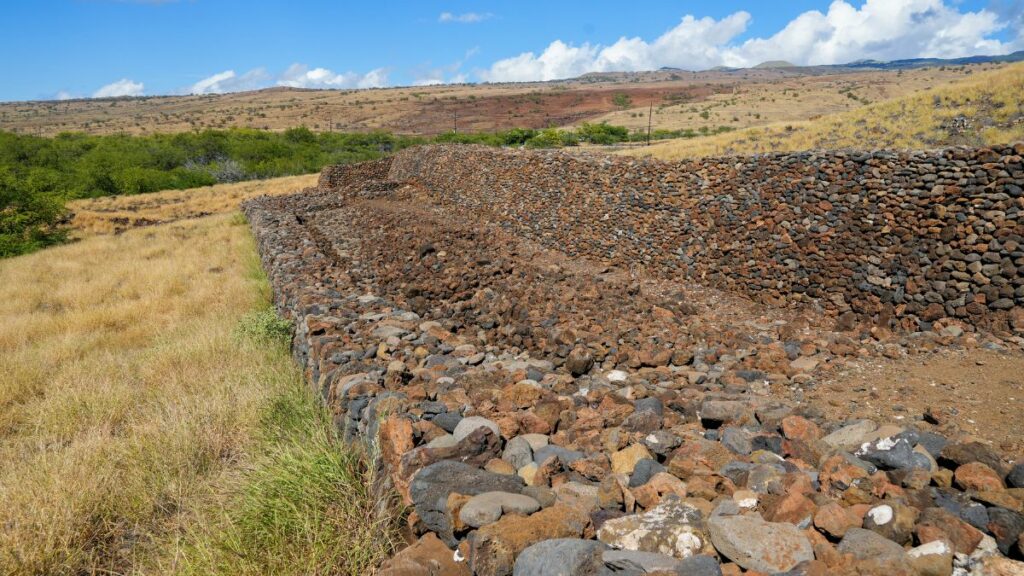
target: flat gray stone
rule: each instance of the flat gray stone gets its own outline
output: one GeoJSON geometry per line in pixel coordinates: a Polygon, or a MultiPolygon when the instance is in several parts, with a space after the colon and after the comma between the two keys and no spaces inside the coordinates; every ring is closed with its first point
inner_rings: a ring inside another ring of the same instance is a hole
{"type": "Polygon", "coordinates": [[[390,337],[401,337],[410,332],[408,330],[394,326],[380,326],[372,331],[372,336],[381,340],[385,340],[390,337]]]}
{"type": "Polygon", "coordinates": [[[530,514],[540,509],[540,503],[532,497],[526,495],[495,491],[482,493],[472,497],[460,510],[459,517],[463,523],[476,528],[495,522],[505,513],[516,513],[526,515],[530,514]]]}
{"type": "Polygon", "coordinates": [[[755,514],[741,516],[713,516],[707,520],[707,525],[712,543],[719,553],[745,569],[771,573],[786,572],[802,562],[814,559],[813,547],[807,537],[793,524],[767,522],[755,514]]]}
{"type": "Polygon", "coordinates": [[[675,570],[676,574],[680,576],[722,576],[721,566],[715,558],[705,555],[698,555],[682,560],[675,570]]]}
{"type": "Polygon", "coordinates": [[[502,460],[511,464],[514,468],[519,469],[533,461],[533,449],[528,440],[521,436],[517,436],[508,441],[502,453],[502,460]]]}
{"type": "Polygon", "coordinates": [[[603,560],[606,566],[616,571],[637,570],[643,573],[658,571],[675,571],[681,560],[671,556],[650,552],[623,550],[606,550],[603,554],[603,560]]]}
{"type": "Polygon", "coordinates": [[[533,451],[536,451],[549,444],[549,436],[544,434],[534,433],[530,433],[518,436],[528,442],[533,451]]]}
{"type": "Polygon", "coordinates": [[[540,541],[523,550],[516,559],[513,569],[513,576],[587,576],[601,574],[604,567],[602,553],[607,547],[600,542],[589,540],[563,538],[540,541]]]}
{"type": "Polygon", "coordinates": [[[451,434],[445,434],[435,438],[426,444],[425,446],[429,448],[449,448],[458,444],[458,440],[451,434]]]}
{"type": "Polygon", "coordinates": [[[562,463],[568,465],[585,456],[582,452],[567,449],[563,447],[554,445],[547,445],[534,450],[534,462],[539,465],[552,455],[557,456],[562,463]]]}
{"type": "Polygon", "coordinates": [[[849,528],[836,548],[839,552],[851,554],[858,560],[878,559],[887,560],[901,558],[906,554],[903,547],[896,543],[873,531],[861,528],[849,528]]]}
{"type": "Polygon", "coordinates": [[[823,442],[833,448],[841,450],[851,451],[860,447],[868,436],[878,428],[877,424],[869,420],[861,420],[861,421],[845,426],[836,430],[822,439],[823,442]]]}
{"type": "Polygon", "coordinates": [[[478,416],[466,417],[459,421],[452,433],[457,442],[461,440],[478,428],[483,427],[489,428],[494,432],[496,436],[501,437],[501,432],[496,423],[486,418],[478,416]]]}

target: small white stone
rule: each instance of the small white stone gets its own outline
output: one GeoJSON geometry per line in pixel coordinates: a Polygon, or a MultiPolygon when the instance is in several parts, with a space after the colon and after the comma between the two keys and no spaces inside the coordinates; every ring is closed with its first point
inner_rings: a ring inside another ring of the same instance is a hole
{"type": "Polygon", "coordinates": [[[952,552],[947,543],[941,540],[936,540],[911,549],[907,552],[908,556],[915,558],[932,555],[943,555],[952,552]]]}
{"type": "Polygon", "coordinates": [[[869,510],[867,513],[875,524],[879,526],[889,523],[893,518],[894,512],[891,506],[887,505],[879,505],[869,510]]]}
{"type": "Polygon", "coordinates": [[[628,373],[624,371],[620,370],[612,370],[606,374],[606,378],[611,382],[623,382],[628,380],[628,373]]]}
{"type": "Polygon", "coordinates": [[[675,546],[676,557],[681,558],[688,558],[700,551],[703,546],[703,542],[699,536],[691,532],[684,532],[678,536],[675,546]]]}
{"type": "Polygon", "coordinates": [[[745,498],[738,501],[737,504],[740,508],[745,509],[752,509],[756,507],[758,503],[758,499],[755,497],[751,497],[749,498],[745,498]]]}

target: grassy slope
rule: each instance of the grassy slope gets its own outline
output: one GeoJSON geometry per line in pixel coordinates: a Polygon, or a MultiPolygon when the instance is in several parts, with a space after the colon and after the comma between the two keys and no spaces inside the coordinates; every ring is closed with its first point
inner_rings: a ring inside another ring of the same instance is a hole
{"type": "Polygon", "coordinates": [[[185,190],[175,190],[128,196],[112,196],[72,201],[66,206],[73,215],[71,224],[74,236],[81,237],[118,232],[142,225],[172,222],[185,219],[234,211],[243,200],[262,195],[275,195],[292,193],[307,187],[316,185],[319,174],[313,174],[217,185],[185,190]]]}
{"type": "Polygon", "coordinates": [[[815,120],[748,129],[712,137],[689,140],[675,140],[640,149],[628,150],[623,154],[652,157],[668,160],[699,156],[821,149],[933,148],[951,145],[986,145],[1024,140],[1024,64],[1018,64],[974,76],[961,82],[815,120]],[[961,116],[967,119],[968,127],[962,131],[949,128],[950,121],[961,116]]]}
{"type": "Polygon", "coordinates": [[[87,240],[0,262],[0,463],[0,574],[161,573],[362,573],[388,551],[391,524],[368,522],[374,503],[363,490],[366,473],[358,456],[337,447],[326,419],[315,407],[283,342],[240,337],[237,328],[252,311],[266,308],[268,285],[260,272],[250,236],[241,216],[224,214],[87,240]]]}

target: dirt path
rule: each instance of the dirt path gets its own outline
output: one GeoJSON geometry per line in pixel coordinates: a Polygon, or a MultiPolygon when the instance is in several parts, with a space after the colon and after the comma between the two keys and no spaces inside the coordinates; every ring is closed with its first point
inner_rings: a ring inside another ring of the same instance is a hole
{"type": "Polygon", "coordinates": [[[943,350],[928,355],[893,360],[875,357],[858,361],[826,377],[819,387],[808,394],[809,401],[829,417],[836,419],[859,417],[912,422],[929,413],[931,422],[919,423],[929,428],[934,422],[937,429],[945,433],[959,431],[976,436],[1009,454],[1024,455],[1024,357],[1019,353],[1006,353],[976,348],[943,350]]]}

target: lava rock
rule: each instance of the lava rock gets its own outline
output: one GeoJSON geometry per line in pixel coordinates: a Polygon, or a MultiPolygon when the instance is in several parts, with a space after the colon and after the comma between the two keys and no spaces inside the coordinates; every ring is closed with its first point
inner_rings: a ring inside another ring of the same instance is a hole
{"type": "Polygon", "coordinates": [[[805,535],[794,525],[782,523],[769,523],[756,516],[713,516],[708,519],[707,524],[712,543],[717,551],[745,569],[771,573],[788,571],[802,562],[813,560],[814,556],[812,545],[805,535]]]}
{"type": "Polygon", "coordinates": [[[416,473],[410,485],[410,494],[415,509],[425,527],[438,535],[447,546],[454,548],[457,544],[447,512],[448,495],[454,492],[470,496],[493,491],[519,493],[523,486],[521,480],[515,476],[494,474],[463,463],[449,460],[443,460],[425,467],[416,473]]]}
{"type": "Polygon", "coordinates": [[[602,553],[607,547],[599,541],[570,538],[559,538],[539,542],[528,547],[519,554],[515,561],[512,576],[599,576],[604,567],[602,553]]]}

